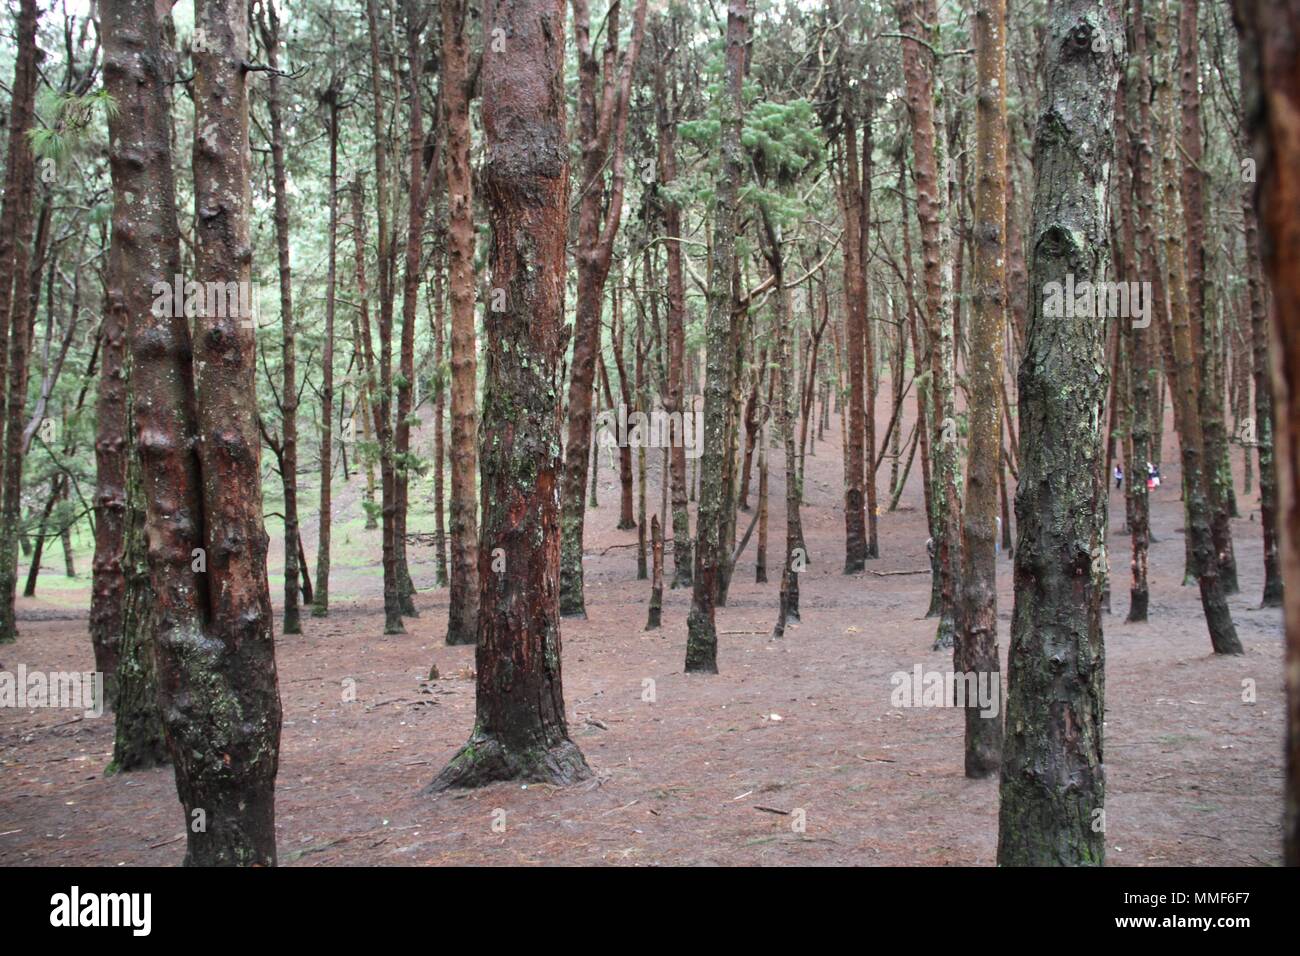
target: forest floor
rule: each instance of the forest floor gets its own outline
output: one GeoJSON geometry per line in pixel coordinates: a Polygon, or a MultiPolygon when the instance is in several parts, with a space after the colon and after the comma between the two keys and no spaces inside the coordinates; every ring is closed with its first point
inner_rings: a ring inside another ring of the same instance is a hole
{"type": "MultiPolygon", "coordinates": [[[[803,517],[811,564],[801,578],[803,622],[772,641],[784,528],[782,455],[772,452],[770,583],[755,585],[753,541],[737,567],[729,604],[718,612],[719,675],[683,675],[689,590],[666,592],[663,629],[644,631],[649,584],[636,579],[636,531],[617,531],[618,468],[600,462],[600,506],[587,516],[586,621],[564,621],[563,662],[570,731],[595,772],[591,780],[566,788],[504,784],[429,797],[420,791],[469,735],[474,715],[473,648],[443,645],[448,593],[435,587],[432,550],[414,545],[410,553],[420,615],[402,636],[383,636],[378,531],[363,531],[357,475],[346,489],[338,482],[331,616],[304,619],[304,634],[277,638],[277,655],[284,719],[276,804],[281,864],[993,864],[996,850],[998,781],[970,781],[962,773],[962,712],[953,708],[891,707],[891,674],[950,670],[952,652],[931,650],[936,621],[922,618],[930,595],[928,574],[876,575],[926,568],[926,534],[918,458],[898,511],[879,517],[880,557],[864,575],[843,576],[842,464],[835,416],[832,429],[809,460],[803,517]],[[442,679],[424,680],[435,661],[442,679]]],[[[1182,586],[1184,544],[1177,457],[1168,421],[1162,486],[1152,500],[1151,623],[1126,625],[1129,540],[1123,527],[1123,497],[1110,488],[1113,613],[1105,617],[1108,865],[1275,865],[1280,862],[1283,713],[1281,612],[1258,608],[1262,570],[1257,494],[1239,494],[1243,518],[1233,523],[1243,591],[1230,601],[1245,655],[1226,659],[1212,655],[1195,586],[1182,586]],[[1254,681],[1256,700],[1243,702],[1246,679],[1254,681]]],[[[183,821],[170,768],[104,777],[112,746],[112,718],[77,719],[77,711],[0,709],[0,865],[173,865],[184,855],[183,821]]],[[[86,627],[88,578],[67,580],[52,557],[37,599],[20,599],[21,637],[0,650],[0,669],[91,670],[93,663],[86,627]]],[[[999,639],[1005,668],[1012,604],[1012,561],[999,555],[999,639]]],[[[300,497],[314,574],[315,493],[310,484],[300,497]]],[[[272,525],[272,593],[278,609],[282,594],[280,529],[272,525]]],[[[650,509],[659,502],[658,452],[651,455],[650,509]]],[[[430,479],[413,488],[412,503],[428,504],[430,479]]],[[[432,530],[432,515],[416,511],[411,530],[432,530]]],[[[277,509],[274,478],[267,483],[267,512],[277,509]]],[[[883,436],[889,410],[883,400],[877,434],[883,436]]]]}

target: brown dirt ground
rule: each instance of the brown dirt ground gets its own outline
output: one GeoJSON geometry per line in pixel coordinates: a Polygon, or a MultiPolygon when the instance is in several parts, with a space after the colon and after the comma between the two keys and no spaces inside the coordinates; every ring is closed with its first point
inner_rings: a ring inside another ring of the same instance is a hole
{"type": "MultiPolygon", "coordinates": [[[[930,650],[935,622],[921,618],[929,595],[926,575],[844,577],[840,452],[830,432],[809,461],[804,521],[812,564],[802,578],[803,623],[771,641],[778,583],[753,584],[753,542],[737,570],[730,605],[718,613],[720,675],[709,678],[682,674],[688,592],[667,593],[663,630],[644,632],[648,584],[636,581],[634,548],[635,532],[617,532],[617,470],[601,462],[600,506],[588,517],[587,620],[564,625],[564,675],[571,731],[597,775],[568,789],[504,784],[431,798],[418,793],[469,734],[473,717],[472,648],[443,646],[447,592],[433,588],[432,555],[418,546],[411,552],[420,613],[405,636],[383,637],[376,530],[356,542],[376,555],[372,567],[336,570],[332,591],[344,595],[326,621],[305,618],[305,634],[278,639],[277,654],[285,716],[278,788],[279,849],[283,864],[992,864],[996,848],[997,783],[963,778],[961,715],[956,709],[891,709],[891,673],[949,668],[950,654],[930,650]],[[340,688],[347,677],[357,681],[357,701],[345,704],[340,688]],[[788,814],[802,808],[807,831],[795,833],[788,814]],[[642,701],[645,679],[655,681],[655,702],[642,701]],[[422,680],[435,660],[443,679],[422,680]]],[[[1257,608],[1262,581],[1257,495],[1240,494],[1243,518],[1233,524],[1243,592],[1230,601],[1246,655],[1222,660],[1211,654],[1195,586],[1181,586],[1184,549],[1172,422],[1166,424],[1165,482],[1153,504],[1151,624],[1126,626],[1128,544],[1120,495],[1110,497],[1116,612],[1105,619],[1109,864],[1272,865],[1279,863],[1283,719],[1281,613],[1257,608]],[[1245,678],[1256,681],[1257,702],[1241,701],[1245,678]]],[[[105,778],[113,738],[110,719],[70,721],[67,710],[0,710],[0,865],[176,865],[183,855],[183,821],[169,768],[105,778]]],[[[21,599],[22,636],[0,650],[0,668],[91,669],[83,590],[69,600],[21,599]]],[[[872,572],[925,567],[923,503],[918,460],[899,511],[880,517],[881,557],[872,572]]],[[[785,533],[780,450],[773,452],[771,539],[776,553],[785,533]]],[[[1001,642],[1004,663],[1012,603],[1010,559],[999,557],[1001,642]]],[[[337,495],[340,512],[359,513],[356,479],[337,495]]],[[[658,503],[657,454],[651,456],[650,508],[658,503]]],[[[877,434],[883,435],[889,409],[883,400],[877,434]]]]}

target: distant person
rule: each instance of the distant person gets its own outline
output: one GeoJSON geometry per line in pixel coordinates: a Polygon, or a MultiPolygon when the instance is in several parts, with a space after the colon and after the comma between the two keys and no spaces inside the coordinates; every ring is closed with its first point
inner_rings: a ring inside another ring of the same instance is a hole
{"type": "Polygon", "coordinates": [[[1119,490],[1122,486],[1124,478],[1124,472],[1122,466],[1118,462],[1114,468],[1113,476],[1114,476],[1116,490],[1119,490]]]}

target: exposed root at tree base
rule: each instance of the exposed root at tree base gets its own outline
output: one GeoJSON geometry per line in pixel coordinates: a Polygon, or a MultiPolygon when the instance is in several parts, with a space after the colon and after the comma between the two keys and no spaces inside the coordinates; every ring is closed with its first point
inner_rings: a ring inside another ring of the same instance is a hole
{"type": "Polygon", "coordinates": [[[455,788],[469,789],[505,781],[519,781],[564,786],[592,777],[592,772],[579,748],[568,737],[549,747],[539,746],[522,750],[508,749],[495,736],[475,734],[456,754],[444,769],[421,793],[432,794],[455,788]]]}

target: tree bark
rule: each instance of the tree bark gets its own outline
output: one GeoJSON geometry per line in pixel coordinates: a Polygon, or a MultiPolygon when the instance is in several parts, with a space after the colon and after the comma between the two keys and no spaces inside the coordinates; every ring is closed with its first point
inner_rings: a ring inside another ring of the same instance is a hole
{"type": "MultiPolygon", "coordinates": [[[[398,494],[392,418],[393,377],[391,341],[393,318],[390,239],[388,216],[388,180],[379,41],[378,0],[366,0],[370,57],[370,83],[372,99],[376,193],[377,251],[376,283],[379,302],[378,329],[379,346],[378,365],[378,398],[372,393],[371,403],[379,449],[381,480],[381,510],[385,621],[384,634],[405,633],[402,617],[401,549],[405,543],[398,538],[398,494]]],[[[371,352],[369,322],[363,320],[367,354],[371,352]]],[[[369,360],[372,379],[375,372],[376,359],[369,360]]],[[[362,229],[363,222],[359,217],[353,228],[362,229]]],[[[365,233],[360,232],[357,241],[361,243],[365,233]]]]}
{"type": "Polygon", "coordinates": [[[290,251],[289,207],[283,125],[281,113],[282,93],[279,67],[280,23],[273,1],[259,6],[259,30],[269,66],[267,100],[273,175],[273,216],[277,250],[282,334],[282,383],[279,404],[281,415],[281,473],[283,489],[284,553],[284,585],[283,634],[300,634],[297,483],[297,393],[295,339],[290,251]]]}
{"type": "MultiPolygon", "coordinates": [[[[685,300],[682,260],[682,212],[680,203],[668,196],[663,203],[668,310],[666,322],[667,357],[667,392],[663,402],[666,414],[679,416],[679,423],[690,413],[684,402],[685,300]]],[[[680,425],[676,425],[670,445],[674,575],[671,584],[672,589],[693,586],[693,556],[689,522],[686,451],[680,425]]],[[[673,101],[671,110],[664,86],[666,68],[656,73],[656,109],[658,144],[658,168],[661,187],[668,189],[676,182],[676,127],[678,119],[675,77],[672,83],[673,101]]],[[[674,41],[672,51],[678,49],[674,41]]]]}
{"type": "MultiPolygon", "coordinates": [[[[116,698],[115,685],[117,665],[124,633],[124,605],[127,595],[127,579],[124,566],[128,513],[127,483],[130,452],[128,433],[129,389],[126,360],[126,337],[129,320],[120,301],[106,303],[100,338],[101,365],[96,406],[96,429],[95,450],[96,472],[94,556],[92,564],[92,585],[89,621],[96,669],[104,675],[105,703],[112,705],[116,698]]],[[[109,246],[109,273],[119,270],[120,250],[109,246]]]]}
{"type": "Polygon", "coordinates": [[[568,396],[568,433],[566,445],[561,527],[561,614],[585,618],[582,562],[585,497],[592,432],[592,404],[596,358],[600,350],[601,316],[605,284],[621,219],[625,184],[624,148],[632,79],[644,31],[647,0],[636,0],[631,38],[616,79],[614,69],[618,43],[620,0],[614,0],[605,19],[606,43],[599,65],[591,46],[588,0],[573,0],[574,29],[578,55],[578,136],[582,157],[576,245],[577,301],[574,322],[574,344],[568,396]],[[601,101],[597,104],[597,74],[604,80],[601,101]],[[608,192],[603,184],[607,164],[611,172],[608,192]]]}
{"type": "MultiPolygon", "coordinates": [[[[103,6],[106,88],[119,105],[110,122],[110,156],[115,195],[114,236],[122,240],[122,281],[109,291],[111,305],[129,316],[138,450],[147,515],[158,703],[165,725],[187,832],[186,865],[271,865],[275,864],[274,791],[281,714],[274,660],[255,408],[254,336],[250,316],[239,309],[195,317],[198,339],[192,342],[184,310],[153,301],[155,282],[166,289],[180,272],[167,91],[171,78],[154,4],[144,0],[113,0],[103,6]]],[[[245,66],[249,57],[246,6],[231,0],[197,0],[194,20],[206,42],[193,52],[196,117],[193,159],[196,206],[195,280],[247,289],[250,280],[248,114],[245,66]]]]}
{"type": "MultiPolygon", "coordinates": [[[[942,154],[945,144],[936,109],[933,68],[921,58],[930,54],[919,42],[910,39],[903,42],[903,62],[907,101],[913,128],[914,175],[917,188],[917,214],[921,232],[923,271],[928,319],[931,381],[929,391],[931,441],[929,447],[934,562],[938,572],[939,620],[934,647],[952,647],[955,622],[960,524],[958,445],[954,405],[954,358],[947,230],[944,224],[947,208],[947,173],[942,154]]],[[[898,11],[902,32],[911,37],[921,37],[925,27],[938,28],[934,0],[921,0],[921,21],[915,0],[899,0],[898,11]]]]}
{"type": "Polygon", "coordinates": [[[1165,254],[1168,279],[1169,319],[1174,352],[1173,382],[1175,422],[1180,438],[1188,546],[1192,571],[1197,577],[1210,638],[1216,654],[1242,654],[1223,589],[1212,531],[1213,510],[1209,494],[1206,455],[1199,401],[1200,385],[1190,317],[1182,231],[1179,224],[1184,212],[1180,200],[1178,142],[1172,122],[1174,113],[1173,82],[1176,60],[1167,15],[1157,15],[1156,52],[1166,65],[1158,77],[1156,110],[1171,119],[1162,138],[1163,203],[1165,254]]]}
{"type": "Polygon", "coordinates": [[[421,37],[429,15],[416,0],[405,0],[404,19],[407,44],[409,120],[408,151],[408,212],[403,274],[401,340],[394,442],[396,502],[394,536],[397,547],[399,595],[404,616],[419,617],[413,599],[415,591],[407,559],[406,533],[409,504],[409,478],[413,465],[411,446],[411,427],[418,422],[413,412],[415,379],[414,340],[420,284],[422,276],[423,236],[430,191],[425,173],[424,154],[425,140],[421,86],[425,53],[421,37]]]}
{"type": "Polygon", "coordinates": [[[4,198],[0,213],[0,336],[8,346],[0,345],[0,430],[4,430],[0,512],[0,645],[17,638],[15,606],[23,449],[22,440],[23,418],[27,386],[27,362],[29,343],[28,303],[31,285],[29,261],[33,227],[32,205],[35,186],[35,162],[28,133],[34,126],[34,106],[40,55],[36,40],[38,13],[36,0],[20,0],[16,21],[16,57],[10,108],[4,198]]]}
{"type": "Polygon", "coordinates": [[[686,673],[717,673],[717,642],[715,608],[719,578],[726,557],[723,553],[724,457],[728,445],[727,428],[734,361],[731,327],[735,319],[732,297],[736,234],[739,226],[739,189],[748,162],[740,142],[744,108],[742,94],[751,14],[747,0],[729,0],[725,41],[726,72],[719,165],[715,186],[715,218],[711,246],[706,327],[707,373],[704,388],[704,429],[702,453],[699,457],[700,484],[691,611],[688,616],[688,636],[685,665],[686,673]]]}
{"type": "Polygon", "coordinates": [[[1106,540],[1106,476],[1101,473],[1104,443],[1102,411],[1107,389],[1104,321],[1082,315],[1046,316],[1047,283],[1104,279],[1107,259],[1107,178],[1112,149],[1114,101],[1125,31],[1115,0],[1063,0],[1055,4],[1046,28],[1044,62],[1045,87],[1034,142],[1035,187],[1030,264],[1030,312],[1019,378],[1021,472],[1016,494],[1017,546],[1004,753],[1000,793],[998,863],[1002,865],[1053,866],[1102,865],[1105,852],[1102,740],[1104,651],[1100,607],[1106,540]]]}
{"type": "Polygon", "coordinates": [[[565,343],[564,304],[569,162],[565,126],[563,1],[559,0],[489,0],[485,5],[485,36],[505,36],[503,47],[486,46],[481,80],[485,157],[482,176],[492,232],[490,256],[493,286],[505,292],[505,310],[487,312],[483,411],[481,581],[476,658],[476,724],[471,738],[430,786],[431,790],[482,785],[499,779],[569,783],[591,775],[583,756],[568,736],[562,691],[560,616],[558,604],[559,543],[558,496],[561,373],[565,343]]]}
{"type": "MultiPolygon", "coordinates": [[[[1149,600],[1148,562],[1150,539],[1150,513],[1146,464],[1151,458],[1151,431],[1152,379],[1155,374],[1149,337],[1157,332],[1150,326],[1141,330],[1131,324],[1120,333],[1127,336],[1130,416],[1129,453],[1127,457],[1126,514],[1131,540],[1130,606],[1126,621],[1134,623],[1148,620],[1149,600]]],[[[1120,183],[1117,203],[1123,237],[1122,281],[1136,281],[1147,267],[1155,268],[1153,225],[1145,217],[1152,204],[1150,128],[1140,122],[1135,130],[1129,122],[1127,77],[1121,76],[1116,110],[1117,152],[1116,165],[1120,183]],[[1141,225],[1136,225],[1137,210],[1142,210],[1141,225]]],[[[1135,21],[1132,28],[1138,71],[1137,97],[1140,115],[1149,111],[1148,99],[1150,91],[1144,25],[1135,21]]]]}
{"type": "MultiPolygon", "coordinates": [[[[448,644],[468,644],[477,640],[480,584],[478,576],[477,475],[476,357],[474,267],[473,183],[470,168],[469,80],[468,71],[468,5],[466,0],[448,0],[442,5],[443,31],[443,78],[447,133],[447,182],[449,213],[448,271],[451,306],[451,493],[449,513],[450,549],[449,619],[446,640],[448,644]]],[[[496,306],[489,300],[487,314],[496,306]]]]}
{"type": "Polygon", "coordinates": [[[328,189],[328,243],[324,337],[321,362],[322,383],[321,388],[320,485],[317,556],[317,574],[312,612],[314,617],[326,617],[329,612],[329,585],[331,566],[332,494],[332,461],[334,390],[334,361],[337,273],[339,94],[338,78],[332,74],[330,83],[322,97],[328,114],[329,160],[328,189]]]}
{"type": "MultiPolygon", "coordinates": [[[[973,296],[968,369],[970,430],[963,520],[961,588],[954,652],[954,671],[959,675],[975,674],[998,687],[996,700],[1002,700],[998,645],[996,539],[999,498],[998,477],[1001,469],[1003,352],[1006,324],[1006,288],[1004,239],[1006,193],[1004,180],[1007,148],[1006,89],[1005,0],[980,0],[976,11],[975,32],[977,83],[976,108],[976,175],[973,296]]],[[[1001,708],[992,716],[968,695],[965,701],[965,774],[971,778],[985,778],[1001,768],[1002,736],[1001,708]]]]}

